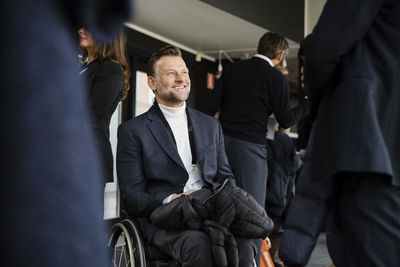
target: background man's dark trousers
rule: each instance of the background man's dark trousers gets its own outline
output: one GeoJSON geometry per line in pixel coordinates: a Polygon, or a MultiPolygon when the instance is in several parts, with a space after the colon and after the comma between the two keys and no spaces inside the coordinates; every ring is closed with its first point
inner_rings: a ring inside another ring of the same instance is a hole
{"type": "MultiPolygon", "coordinates": [[[[237,185],[253,196],[260,205],[265,208],[266,189],[268,173],[267,158],[267,150],[266,145],[254,143],[224,135],[225,147],[226,153],[233,172],[235,176],[237,185]]],[[[262,241],[263,240],[259,239],[252,242],[257,252],[256,259],[257,265],[259,265],[260,254],[262,241]]]]}

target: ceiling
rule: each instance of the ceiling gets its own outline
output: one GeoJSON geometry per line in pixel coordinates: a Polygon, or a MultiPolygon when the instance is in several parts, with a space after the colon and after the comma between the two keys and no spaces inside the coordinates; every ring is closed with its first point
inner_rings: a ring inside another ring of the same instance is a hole
{"type": "MultiPolygon", "coordinates": [[[[235,58],[247,58],[252,56],[256,51],[256,47],[259,39],[265,32],[270,31],[264,24],[268,23],[268,17],[256,5],[251,7],[254,12],[245,8],[241,9],[238,5],[240,1],[231,0],[227,1],[199,0],[134,0],[134,14],[131,20],[126,23],[127,26],[163,41],[174,44],[187,51],[212,60],[218,59],[220,50],[225,51],[221,55],[224,60],[228,57],[235,58]],[[234,15],[228,12],[234,12],[234,15]],[[265,21],[261,19],[265,17],[265,21]]],[[[277,17],[275,16],[271,27],[274,27],[273,31],[278,31],[287,36],[296,36],[293,32],[293,26],[288,25],[287,30],[287,34],[284,28],[276,29],[276,25],[285,25],[285,18],[282,18],[282,24],[276,21],[277,17]]],[[[288,38],[290,49],[289,56],[297,56],[298,42],[288,38]]],[[[268,7],[268,2],[284,2],[289,0],[272,1],[274,0],[262,0],[264,6],[268,7]]]]}

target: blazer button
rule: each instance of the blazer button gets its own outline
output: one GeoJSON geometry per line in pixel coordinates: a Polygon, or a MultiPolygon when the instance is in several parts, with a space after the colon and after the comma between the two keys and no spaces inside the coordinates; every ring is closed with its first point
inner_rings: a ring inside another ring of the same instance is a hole
{"type": "Polygon", "coordinates": [[[184,187],[186,185],[182,183],[180,184],[179,185],[179,186],[184,187]]]}

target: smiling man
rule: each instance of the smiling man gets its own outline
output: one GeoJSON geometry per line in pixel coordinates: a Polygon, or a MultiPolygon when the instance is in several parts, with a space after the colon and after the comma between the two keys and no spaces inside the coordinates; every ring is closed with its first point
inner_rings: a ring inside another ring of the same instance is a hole
{"type": "MultiPolygon", "coordinates": [[[[190,81],[189,72],[178,48],[171,46],[166,46],[155,52],[150,58],[147,65],[148,83],[155,96],[154,104],[147,112],[121,125],[118,132],[117,168],[123,204],[126,211],[139,222],[145,241],[158,247],[184,266],[197,267],[213,266],[210,239],[204,231],[190,230],[168,231],[156,228],[150,221],[150,215],[156,208],[173,200],[183,195],[190,195],[205,187],[212,190],[228,179],[234,183],[234,179],[225,153],[223,135],[219,122],[214,118],[187,107],[185,102],[190,92],[190,81]]],[[[239,250],[239,265],[244,267],[250,266],[254,258],[255,250],[251,247],[250,240],[237,238],[237,243],[239,250]]]]}

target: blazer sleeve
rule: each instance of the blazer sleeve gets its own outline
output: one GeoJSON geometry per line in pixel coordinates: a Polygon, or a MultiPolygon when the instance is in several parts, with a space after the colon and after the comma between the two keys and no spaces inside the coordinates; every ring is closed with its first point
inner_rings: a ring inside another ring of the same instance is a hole
{"type": "Polygon", "coordinates": [[[325,92],[335,84],[336,73],[342,56],[348,51],[354,47],[364,36],[373,22],[385,0],[356,0],[352,1],[340,0],[328,0],[319,19],[319,20],[312,33],[303,41],[302,46],[304,50],[305,58],[304,74],[306,91],[311,100],[313,113],[315,113],[321,99],[325,92]]]}
{"type": "Polygon", "coordinates": [[[83,27],[89,31],[98,42],[105,42],[112,38],[112,35],[121,29],[124,22],[128,20],[131,13],[132,7],[131,1],[127,0],[65,0],[56,2],[60,5],[60,10],[63,10],[63,14],[69,14],[68,18],[73,28],[78,29],[79,27],[83,27]]]}
{"type": "Polygon", "coordinates": [[[124,209],[132,216],[137,217],[147,218],[155,208],[161,205],[164,198],[167,197],[168,193],[163,193],[153,194],[146,192],[145,188],[146,184],[142,156],[142,146],[138,138],[134,136],[124,124],[121,124],[118,129],[117,161],[117,166],[118,176],[123,204],[124,209]]]}
{"type": "Polygon", "coordinates": [[[94,118],[94,122],[96,125],[109,114],[112,114],[116,105],[119,101],[120,95],[123,89],[124,79],[121,67],[118,63],[113,62],[109,61],[104,61],[99,67],[98,71],[97,71],[90,90],[90,102],[92,114],[94,118]]]}
{"type": "Polygon", "coordinates": [[[217,151],[218,155],[217,156],[217,171],[216,180],[220,182],[224,182],[227,178],[228,179],[234,184],[236,184],[236,182],[230,166],[228,160],[225,150],[223,132],[220,124],[218,120],[216,119],[215,119],[218,126],[218,134],[219,138],[218,142],[217,151]]]}

